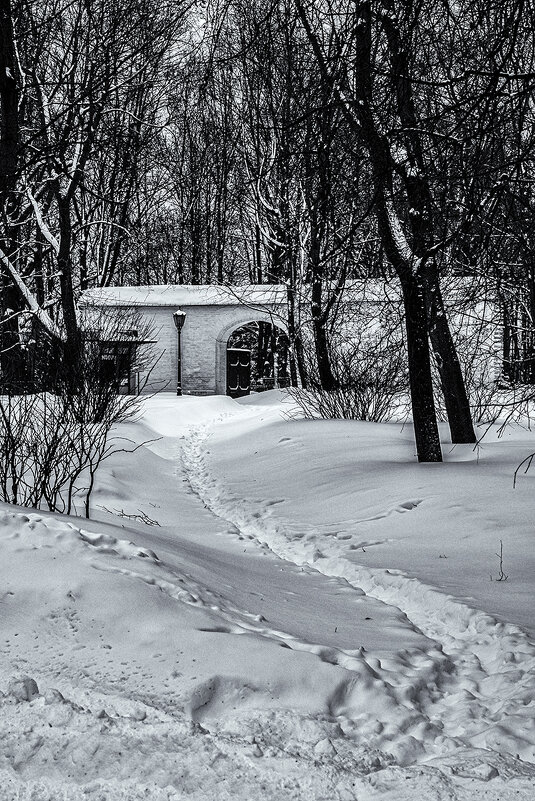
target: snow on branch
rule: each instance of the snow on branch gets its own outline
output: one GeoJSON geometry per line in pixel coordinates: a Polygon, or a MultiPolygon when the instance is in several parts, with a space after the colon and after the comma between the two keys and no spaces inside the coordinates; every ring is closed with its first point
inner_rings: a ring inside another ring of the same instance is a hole
{"type": "Polygon", "coordinates": [[[66,340],[59,328],[49,315],[38,303],[35,297],[28,288],[18,271],[4,252],[0,248],[0,261],[14,282],[30,310],[49,334],[56,339],[63,341],[66,340]]]}
{"type": "Polygon", "coordinates": [[[55,236],[53,235],[48,226],[43,219],[38,203],[28,187],[26,187],[26,193],[34,210],[37,223],[41,232],[47,241],[52,247],[56,256],[59,252],[59,243],[55,236]]]}

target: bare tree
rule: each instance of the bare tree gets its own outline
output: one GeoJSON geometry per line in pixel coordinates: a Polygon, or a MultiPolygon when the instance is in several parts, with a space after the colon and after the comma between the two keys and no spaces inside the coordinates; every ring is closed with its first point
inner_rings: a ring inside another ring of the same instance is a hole
{"type": "Polygon", "coordinates": [[[81,356],[81,340],[75,303],[79,289],[90,282],[111,281],[131,235],[135,201],[147,179],[139,174],[143,164],[139,156],[151,139],[145,134],[162,122],[162,82],[172,64],[173,50],[190,4],[165,4],[150,10],[145,0],[126,5],[122,0],[66,3],[62,0],[51,0],[38,4],[30,0],[17,0],[12,15],[18,84],[18,159],[15,190],[17,202],[10,210],[11,248],[2,253],[2,269],[15,288],[20,308],[28,307],[53,339],[59,341],[63,360],[74,367],[81,356]]]}
{"type": "MultiPolygon", "coordinates": [[[[333,72],[326,59],[323,47],[313,27],[307,10],[300,0],[296,0],[296,8],[312,45],[325,81],[341,106],[355,137],[366,146],[370,162],[374,194],[374,209],[382,242],[387,256],[401,283],[405,310],[410,385],[417,452],[419,461],[441,461],[441,451],[434,402],[430,359],[427,341],[428,326],[423,269],[426,261],[423,256],[414,251],[407,239],[396,208],[394,193],[395,164],[388,139],[377,124],[375,113],[379,100],[374,91],[376,72],[373,60],[376,50],[372,34],[372,12],[370,3],[358,3],[351,15],[352,68],[356,74],[351,82],[345,59],[342,63],[341,75],[333,72]]],[[[347,52],[347,47],[340,42],[339,54],[347,52]]]]}

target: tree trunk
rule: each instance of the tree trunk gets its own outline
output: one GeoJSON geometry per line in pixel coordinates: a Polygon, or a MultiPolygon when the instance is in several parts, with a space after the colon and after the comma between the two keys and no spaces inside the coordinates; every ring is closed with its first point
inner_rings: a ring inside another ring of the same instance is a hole
{"type": "Polygon", "coordinates": [[[259,379],[269,377],[271,365],[270,360],[271,324],[259,320],[258,325],[257,352],[257,358],[256,371],[259,379]]]}
{"type": "Polygon", "coordinates": [[[295,294],[295,290],[288,286],[287,296],[288,306],[288,326],[290,383],[292,387],[297,387],[300,381],[302,387],[306,388],[308,384],[308,380],[305,365],[302,343],[296,325],[295,294]]]}
{"type": "Polygon", "coordinates": [[[438,282],[436,278],[431,287],[426,287],[426,295],[429,323],[429,334],[440,377],[442,391],[444,398],[452,443],[456,444],[477,442],[465,383],[456,349],[448,323],[438,282]]]}
{"type": "Polygon", "coordinates": [[[64,375],[67,386],[75,388],[81,378],[80,373],[81,339],[77,318],[72,277],[72,257],[71,253],[72,231],[72,225],[70,205],[69,199],[58,192],[58,206],[60,241],[57,261],[60,278],[61,303],[66,336],[63,349],[64,375]]]}
{"type": "Polygon", "coordinates": [[[455,345],[449,327],[440,290],[436,262],[432,259],[427,260],[425,254],[436,239],[434,218],[435,212],[423,141],[420,131],[420,118],[411,77],[411,62],[410,43],[400,28],[395,16],[395,3],[391,0],[382,0],[381,20],[386,34],[390,58],[392,89],[396,100],[397,112],[403,133],[403,145],[406,150],[409,168],[405,166],[401,169],[409,214],[409,225],[412,235],[412,252],[424,261],[421,272],[424,284],[431,343],[437,362],[450,430],[453,443],[472,443],[476,441],[466,389],[455,345]]]}
{"type": "Polygon", "coordinates": [[[332,371],[328,345],[328,341],[323,316],[317,318],[313,317],[313,331],[319,384],[322,389],[329,391],[334,390],[338,384],[332,371]]]}
{"type": "MultiPolygon", "coordinates": [[[[9,258],[16,248],[12,226],[11,216],[14,210],[14,194],[17,178],[19,138],[19,126],[18,113],[19,91],[17,80],[11,6],[10,0],[0,0],[0,245],[9,258]]],[[[8,275],[0,275],[0,367],[2,391],[8,392],[19,391],[24,388],[25,359],[21,351],[18,324],[18,314],[24,307],[20,294],[8,275]]]]}
{"type": "Polygon", "coordinates": [[[323,275],[321,273],[319,254],[315,253],[316,259],[311,261],[312,265],[313,279],[311,293],[312,326],[319,383],[320,387],[328,391],[335,389],[337,382],[332,370],[327,332],[325,326],[326,316],[322,308],[323,275]]]}
{"type": "Polygon", "coordinates": [[[419,282],[405,277],[402,281],[402,287],[405,311],[410,389],[418,462],[442,462],[442,456],[434,400],[428,338],[428,326],[423,287],[419,282]]]}
{"type": "Polygon", "coordinates": [[[0,0],[0,196],[2,203],[2,214],[5,210],[4,205],[16,186],[19,138],[18,108],[19,92],[16,77],[16,70],[13,31],[10,0],[0,0]]]}

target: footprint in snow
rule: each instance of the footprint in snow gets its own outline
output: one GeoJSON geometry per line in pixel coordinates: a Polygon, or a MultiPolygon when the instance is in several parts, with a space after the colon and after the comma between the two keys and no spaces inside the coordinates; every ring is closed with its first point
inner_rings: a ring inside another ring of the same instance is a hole
{"type": "Polygon", "coordinates": [[[401,512],[409,511],[415,509],[423,502],[422,499],[417,499],[415,500],[411,500],[401,503],[397,508],[396,506],[396,511],[401,512]]]}

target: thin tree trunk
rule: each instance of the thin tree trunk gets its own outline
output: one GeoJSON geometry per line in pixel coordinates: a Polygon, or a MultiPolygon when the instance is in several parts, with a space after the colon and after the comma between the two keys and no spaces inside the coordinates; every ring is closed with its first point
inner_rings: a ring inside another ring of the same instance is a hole
{"type": "Polygon", "coordinates": [[[292,387],[297,387],[300,381],[302,388],[308,387],[308,379],[305,364],[302,342],[297,329],[296,322],[295,299],[295,290],[288,286],[288,327],[289,351],[289,362],[290,382],[292,387]]]}
{"type": "Polygon", "coordinates": [[[81,351],[81,338],[77,319],[72,276],[72,258],[71,254],[72,226],[70,204],[69,199],[58,192],[58,208],[60,239],[57,261],[60,278],[61,301],[65,331],[64,356],[64,369],[65,379],[68,385],[74,387],[80,378],[79,372],[81,351]]]}
{"type": "Polygon", "coordinates": [[[269,362],[269,358],[268,351],[269,351],[271,327],[270,323],[259,321],[258,326],[257,351],[257,361],[256,370],[258,378],[261,379],[266,377],[266,362],[269,362]]]}

